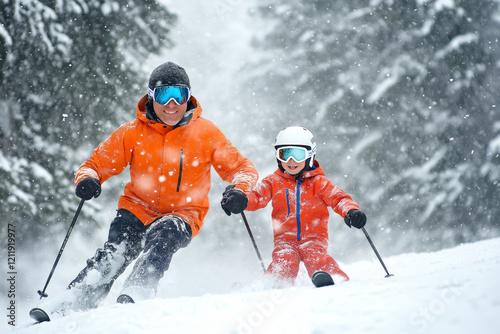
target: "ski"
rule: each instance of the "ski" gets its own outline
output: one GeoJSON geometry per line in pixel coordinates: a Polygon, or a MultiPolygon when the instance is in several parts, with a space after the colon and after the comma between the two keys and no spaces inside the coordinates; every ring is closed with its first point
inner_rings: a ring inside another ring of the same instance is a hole
{"type": "Polygon", "coordinates": [[[33,308],[29,313],[30,317],[33,319],[38,323],[46,322],[50,321],[50,319],[48,315],[43,309],[39,308],[33,308]]]}
{"type": "MultiPolygon", "coordinates": [[[[32,319],[36,321],[36,323],[49,322],[50,318],[48,314],[43,309],[39,308],[34,308],[30,310],[29,315],[32,319]]],[[[117,303],[124,304],[136,303],[133,300],[129,295],[123,294],[117,297],[117,303]]]]}
{"type": "Polygon", "coordinates": [[[126,294],[123,294],[119,295],[116,302],[122,304],[128,304],[135,303],[135,300],[134,302],[133,298],[126,294]]]}
{"type": "Polygon", "coordinates": [[[317,287],[322,287],[327,286],[334,285],[334,283],[333,279],[329,273],[322,271],[318,271],[313,274],[312,279],[312,283],[317,287]]]}

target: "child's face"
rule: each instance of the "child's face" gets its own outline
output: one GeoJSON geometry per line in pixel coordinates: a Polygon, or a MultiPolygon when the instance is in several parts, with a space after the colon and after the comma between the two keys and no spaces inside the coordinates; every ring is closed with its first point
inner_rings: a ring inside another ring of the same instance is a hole
{"type": "Polygon", "coordinates": [[[287,161],[289,162],[284,162],[280,161],[281,164],[285,171],[291,175],[295,175],[297,174],[305,167],[306,161],[303,161],[299,163],[297,162],[292,158],[291,158],[287,161]]]}

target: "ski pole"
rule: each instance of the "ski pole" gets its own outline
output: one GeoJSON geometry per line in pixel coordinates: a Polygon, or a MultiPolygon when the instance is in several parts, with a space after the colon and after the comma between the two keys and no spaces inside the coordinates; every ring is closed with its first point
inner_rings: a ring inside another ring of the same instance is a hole
{"type": "Polygon", "coordinates": [[[247,230],[251,239],[252,242],[255,250],[260,261],[262,268],[265,274],[266,271],[261,255],[259,251],[256,243],[252,233],[245,215],[243,211],[241,214],[247,230]]]}
{"type": "Polygon", "coordinates": [[[60,249],[47,280],[43,289],[43,291],[38,290],[38,294],[40,295],[40,300],[44,297],[48,297],[48,294],[45,292],[57,265],[71,233],[74,226],[85,201],[86,200],[82,199],[76,211],[75,215],[71,224],[68,230],[65,238],[60,249]]]}
{"type": "Polygon", "coordinates": [[[376,248],[366,230],[363,226],[362,228],[361,228],[365,235],[372,248],[380,262],[384,269],[387,274],[385,277],[387,278],[388,277],[394,276],[394,275],[389,273],[383,261],[376,248]]]}

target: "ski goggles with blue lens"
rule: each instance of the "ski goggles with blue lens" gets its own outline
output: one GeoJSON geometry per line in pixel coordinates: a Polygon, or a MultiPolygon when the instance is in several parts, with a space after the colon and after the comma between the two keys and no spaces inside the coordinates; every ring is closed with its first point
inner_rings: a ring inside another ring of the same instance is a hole
{"type": "Polygon", "coordinates": [[[298,163],[302,162],[313,156],[315,153],[315,146],[312,150],[308,150],[303,147],[289,146],[281,147],[276,149],[276,155],[277,159],[283,162],[288,162],[292,158],[298,163]]]}
{"type": "Polygon", "coordinates": [[[184,104],[189,100],[191,95],[189,87],[181,85],[177,85],[173,86],[164,86],[156,87],[153,91],[148,87],[148,95],[156,102],[162,105],[167,105],[172,99],[178,105],[184,104]]]}

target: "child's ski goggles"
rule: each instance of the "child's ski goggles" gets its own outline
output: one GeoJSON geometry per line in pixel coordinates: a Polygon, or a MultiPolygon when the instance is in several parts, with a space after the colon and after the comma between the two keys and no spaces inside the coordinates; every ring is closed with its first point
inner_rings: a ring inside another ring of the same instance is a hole
{"type": "Polygon", "coordinates": [[[156,102],[162,105],[167,105],[172,99],[178,105],[186,103],[190,98],[190,89],[186,86],[177,85],[175,86],[166,86],[156,87],[153,91],[148,87],[148,95],[156,102]]]}
{"type": "Polygon", "coordinates": [[[277,159],[283,162],[288,162],[292,158],[299,163],[304,161],[311,157],[315,154],[316,149],[315,146],[312,150],[308,150],[303,147],[290,146],[286,146],[282,147],[276,149],[276,155],[277,159]]]}

